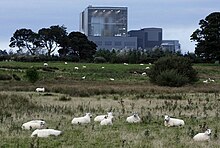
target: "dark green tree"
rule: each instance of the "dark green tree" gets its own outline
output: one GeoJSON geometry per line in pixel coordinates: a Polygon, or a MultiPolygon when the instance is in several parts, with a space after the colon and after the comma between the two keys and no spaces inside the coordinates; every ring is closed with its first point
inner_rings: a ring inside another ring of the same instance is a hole
{"type": "Polygon", "coordinates": [[[93,60],[93,55],[95,54],[97,45],[93,42],[88,40],[88,38],[83,34],[79,32],[71,32],[70,34],[69,32],[68,38],[67,38],[64,40],[66,44],[62,43],[61,45],[60,43],[61,48],[62,49],[57,52],[62,53],[66,53],[76,55],[81,59],[79,60],[86,60],[88,61],[93,60]],[[66,46],[63,46],[64,45],[66,46]]]}
{"type": "Polygon", "coordinates": [[[59,45],[59,43],[63,43],[64,42],[64,38],[67,36],[67,32],[65,27],[64,26],[60,26],[58,25],[56,26],[52,26],[49,28],[43,28],[38,31],[39,36],[43,49],[47,50],[47,55],[50,56],[51,56],[52,53],[56,50],[59,45]]]}
{"type": "Polygon", "coordinates": [[[220,60],[220,12],[214,12],[210,14],[204,19],[200,20],[199,25],[200,25],[200,29],[195,30],[192,34],[190,39],[197,42],[195,50],[195,54],[200,57],[208,61],[215,60],[220,60]]]}
{"type": "Polygon", "coordinates": [[[35,55],[37,51],[41,48],[41,44],[40,43],[38,34],[34,32],[30,29],[26,29],[24,28],[22,29],[16,30],[14,34],[13,33],[13,37],[11,37],[9,47],[15,48],[16,46],[18,49],[17,53],[22,53],[26,51],[27,49],[29,53],[30,52],[31,55],[35,55]]]}

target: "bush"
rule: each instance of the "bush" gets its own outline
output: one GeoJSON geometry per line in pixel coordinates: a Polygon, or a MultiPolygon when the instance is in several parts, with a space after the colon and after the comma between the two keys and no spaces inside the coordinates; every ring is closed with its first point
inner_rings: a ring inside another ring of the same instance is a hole
{"type": "Polygon", "coordinates": [[[39,79],[39,75],[37,70],[35,68],[31,68],[26,71],[26,76],[28,80],[32,83],[34,83],[39,79]]]}
{"type": "Polygon", "coordinates": [[[155,63],[151,68],[148,74],[150,78],[150,81],[154,83],[162,86],[166,86],[177,87],[182,86],[188,83],[193,83],[197,81],[198,80],[197,76],[197,72],[193,69],[191,61],[187,58],[175,56],[169,56],[167,57],[163,57],[159,59],[155,63]]]}
{"type": "Polygon", "coordinates": [[[0,80],[11,80],[12,78],[10,75],[6,74],[0,74],[0,80]]]}
{"type": "Polygon", "coordinates": [[[103,57],[95,57],[94,59],[94,63],[105,63],[106,61],[107,60],[103,57]]]}
{"type": "Polygon", "coordinates": [[[12,75],[13,77],[16,81],[20,81],[22,79],[20,77],[15,74],[12,75]]]}

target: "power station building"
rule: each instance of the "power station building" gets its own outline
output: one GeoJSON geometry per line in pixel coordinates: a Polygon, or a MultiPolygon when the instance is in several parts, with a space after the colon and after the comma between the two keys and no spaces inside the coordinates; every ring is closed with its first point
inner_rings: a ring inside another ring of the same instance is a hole
{"type": "Polygon", "coordinates": [[[132,30],[128,32],[128,7],[98,7],[88,6],[84,11],[80,13],[80,31],[86,35],[88,39],[94,42],[98,46],[97,49],[106,49],[110,50],[115,49],[144,49],[149,50],[155,47],[161,47],[175,51],[181,47],[177,40],[167,41],[169,40],[162,40],[162,28],[145,28],[138,30],[132,30]]]}
{"type": "Polygon", "coordinates": [[[88,6],[80,15],[80,31],[85,34],[88,38],[90,40],[97,44],[99,50],[100,49],[122,49],[126,48],[133,49],[137,49],[137,38],[135,37],[129,37],[127,36],[128,20],[128,8],[126,7],[98,7],[88,6]]]}
{"type": "Polygon", "coordinates": [[[151,49],[155,47],[156,46],[160,47],[162,43],[162,28],[143,28],[145,29],[136,30],[132,30],[128,32],[128,35],[131,37],[137,37],[137,48],[146,49],[151,49]]]}

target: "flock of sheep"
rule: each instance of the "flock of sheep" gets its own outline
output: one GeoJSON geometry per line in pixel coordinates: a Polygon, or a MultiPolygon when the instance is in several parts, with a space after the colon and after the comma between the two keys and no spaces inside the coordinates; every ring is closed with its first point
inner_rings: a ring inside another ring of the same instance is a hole
{"type": "MultiPolygon", "coordinates": [[[[35,129],[31,135],[31,137],[36,137],[34,136],[41,137],[47,137],[52,135],[54,136],[58,136],[62,134],[62,131],[57,130],[53,129],[43,129],[45,126],[45,121],[41,120],[32,120],[22,125],[22,129],[30,130],[35,129]]],[[[100,125],[113,125],[113,117],[114,119],[112,112],[108,112],[106,115],[101,115],[97,116],[94,118],[94,122],[100,122],[100,125]]],[[[180,119],[172,118],[170,116],[166,115],[164,117],[164,125],[167,127],[180,126],[184,126],[185,124],[185,122],[184,121],[180,119]]],[[[71,122],[73,124],[87,124],[91,122],[91,117],[92,117],[91,113],[86,113],[86,115],[82,117],[74,117],[71,122]]],[[[193,138],[194,141],[206,141],[210,140],[211,133],[211,129],[207,129],[204,133],[200,133],[196,134],[193,138]]],[[[134,114],[128,117],[127,116],[126,122],[131,123],[137,123],[141,122],[141,120],[137,113],[132,113],[134,114]]],[[[45,88],[44,87],[42,88],[36,88],[36,91],[39,92],[45,92],[45,88]]],[[[209,78],[209,79],[206,80],[202,82],[204,83],[208,83],[213,82],[215,81],[209,78]]],[[[44,62],[44,66],[48,66],[48,64],[44,62]]],[[[79,69],[78,67],[74,67],[75,70],[79,69]]],[[[114,78],[110,78],[111,81],[114,81],[114,78]]],[[[82,79],[84,79],[87,77],[83,76],[82,79]]],[[[126,63],[124,63],[124,65],[129,65],[126,63]]],[[[86,68],[86,66],[83,66],[83,68],[86,68]]],[[[146,67],[146,69],[149,69],[149,67],[146,67]]],[[[64,63],[67,64],[67,62],[64,63]]],[[[104,67],[101,68],[104,69],[104,67]]],[[[139,64],[142,65],[144,64],[139,64]]],[[[141,74],[144,75],[146,74],[141,74]]]]}
{"type": "MultiPolygon", "coordinates": [[[[62,134],[63,132],[59,130],[45,128],[46,122],[42,120],[34,120],[27,122],[22,125],[22,129],[29,130],[34,130],[31,135],[31,137],[41,137],[58,136],[62,134]]],[[[109,112],[105,115],[99,115],[94,118],[94,122],[99,122],[101,126],[113,125],[113,120],[114,116],[113,116],[112,112],[109,112]]],[[[185,124],[185,122],[183,120],[175,118],[171,118],[170,116],[166,115],[164,117],[164,125],[167,127],[184,126],[185,124]]],[[[71,122],[71,124],[76,125],[88,124],[91,123],[92,114],[90,113],[86,113],[85,116],[79,117],[74,117],[71,122]]],[[[207,129],[204,133],[200,133],[196,134],[193,138],[194,141],[209,141],[210,139],[211,133],[211,129],[207,129]]],[[[131,123],[137,123],[141,122],[141,119],[137,113],[133,113],[132,115],[126,118],[126,122],[131,123]]]]}

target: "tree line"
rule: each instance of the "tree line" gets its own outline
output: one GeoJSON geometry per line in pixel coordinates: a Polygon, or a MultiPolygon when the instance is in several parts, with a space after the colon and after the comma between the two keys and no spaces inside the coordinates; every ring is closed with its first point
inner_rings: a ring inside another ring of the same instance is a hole
{"type": "MultiPolygon", "coordinates": [[[[179,52],[173,53],[167,50],[162,49],[161,47],[157,47],[148,51],[144,50],[110,50],[104,49],[96,50],[97,46],[94,42],[88,40],[86,36],[79,32],[72,32],[68,33],[66,30],[66,27],[57,25],[58,26],[52,26],[48,28],[43,28],[35,32],[30,29],[23,28],[16,30],[11,38],[9,47],[14,48],[18,48],[17,53],[21,55],[31,55],[33,56],[38,55],[38,60],[48,59],[48,57],[53,60],[68,59],[71,61],[102,62],[118,63],[123,62],[133,63],[146,62],[152,62],[156,60],[161,57],[172,54],[183,56],[187,56],[195,62],[209,62],[220,61],[220,12],[214,12],[210,14],[205,18],[199,21],[200,28],[195,30],[190,37],[190,40],[196,42],[195,53],[188,53],[183,55],[179,52]],[[60,57],[52,55],[57,48],[60,57]]],[[[0,50],[1,60],[5,59],[1,57],[7,55],[7,51],[0,50]]]]}
{"type": "Polygon", "coordinates": [[[79,57],[79,58],[84,60],[88,60],[92,58],[96,51],[96,47],[97,47],[95,43],[87,39],[86,35],[83,34],[79,32],[72,32],[68,33],[66,30],[66,27],[57,25],[58,26],[52,26],[48,28],[43,28],[39,30],[37,31],[39,32],[34,32],[30,29],[23,28],[21,29],[16,30],[10,40],[10,44],[9,47],[14,48],[18,48],[17,53],[21,54],[25,52],[27,54],[32,55],[36,55],[43,54],[49,57],[52,55],[57,48],[60,57],[66,56],[70,56],[75,57],[73,56],[79,57]]]}

